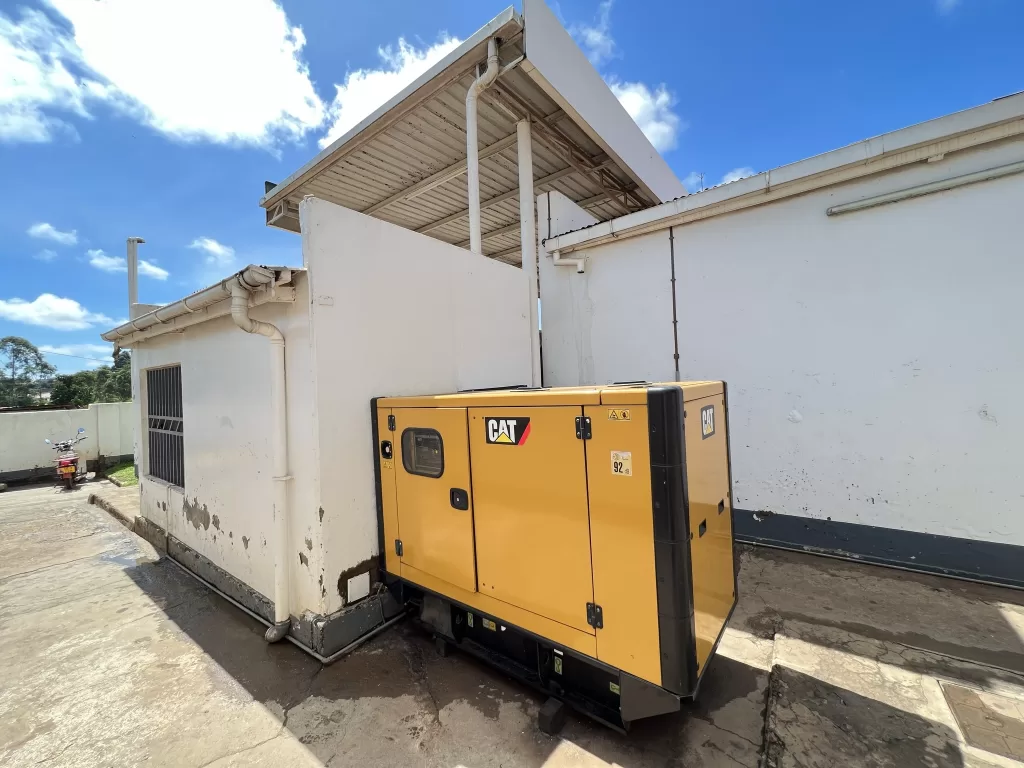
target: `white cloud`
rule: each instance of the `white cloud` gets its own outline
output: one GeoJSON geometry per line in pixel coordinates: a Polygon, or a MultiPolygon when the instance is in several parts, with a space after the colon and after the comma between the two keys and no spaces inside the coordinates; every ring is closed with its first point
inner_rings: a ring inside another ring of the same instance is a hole
{"type": "Polygon", "coordinates": [[[84,94],[91,86],[91,80],[78,78],[66,68],[64,61],[76,59],[69,40],[46,15],[36,10],[22,9],[18,22],[0,12],[0,142],[47,142],[61,131],[75,135],[74,129],[52,113],[73,113],[83,117],[87,116],[83,101],[84,94]]]}
{"type": "Polygon", "coordinates": [[[315,91],[300,53],[306,41],[300,27],[292,26],[276,0],[168,0],[85,2],[78,0],[44,0],[71,25],[70,31],[38,11],[23,10],[17,23],[0,13],[0,141],[49,141],[66,123],[54,112],[89,117],[87,106],[103,103],[175,139],[271,147],[280,141],[295,141],[324,123],[324,105],[315,91]]]}
{"type": "Polygon", "coordinates": [[[109,272],[127,272],[126,258],[122,257],[114,257],[107,255],[102,249],[89,249],[87,253],[90,265],[102,271],[109,272]]]}
{"type": "Polygon", "coordinates": [[[47,262],[51,261],[57,257],[57,253],[50,249],[44,249],[32,257],[36,259],[42,261],[47,262]]]}
{"type": "Polygon", "coordinates": [[[615,55],[615,42],[610,31],[610,16],[613,0],[605,0],[599,4],[597,20],[594,24],[587,24],[571,25],[569,29],[570,33],[578,42],[592,64],[596,67],[615,55]]]}
{"type": "Polygon", "coordinates": [[[936,6],[939,13],[945,15],[950,13],[960,5],[960,0],[936,0],[936,6]]]}
{"type": "Polygon", "coordinates": [[[163,281],[167,279],[169,275],[168,271],[148,261],[140,259],[138,262],[138,271],[140,275],[163,281]]]}
{"type": "Polygon", "coordinates": [[[658,151],[663,152],[676,148],[678,135],[686,126],[672,108],[675,104],[675,99],[663,83],[653,91],[642,82],[620,82],[612,77],[608,82],[612,91],[649,140],[658,151]]]}
{"type": "Polygon", "coordinates": [[[41,222],[31,225],[27,231],[28,235],[34,238],[43,239],[47,239],[63,245],[73,245],[77,243],[77,230],[73,230],[66,232],[58,230],[50,224],[45,222],[41,222]]]}
{"type": "Polygon", "coordinates": [[[721,182],[722,184],[726,184],[755,175],[756,171],[750,167],[745,166],[735,168],[724,175],[721,182]]]}
{"type": "Polygon", "coordinates": [[[82,330],[97,325],[112,325],[114,320],[102,314],[90,312],[75,300],[56,296],[45,292],[31,302],[18,298],[6,300],[0,299],[0,318],[22,323],[46,327],[57,330],[82,330]]]}
{"type": "Polygon", "coordinates": [[[195,239],[188,247],[192,249],[201,250],[206,254],[206,263],[218,266],[230,266],[234,261],[234,257],[235,253],[234,248],[220,243],[215,239],[203,236],[195,239]]]}
{"type": "MultiPolygon", "coordinates": [[[[125,257],[116,257],[110,256],[100,249],[89,249],[87,253],[90,265],[102,271],[111,273],[122,272],[127,272],[127,262],[125,257]]],[[[166,280],[169,275],[168,271],[141,258],[138,262],[138,273],[143,276],[149,277],[159,280],[166,280]]]]}
{"type": "Polygon", "coordinates": [[[442,33],[440,41],[421,50],[399,37],[397,47],[388,46],[377,50],[384,67],[377,69],[361,69],[348,73],[343,84],[335,85],[336,95],[329,109],[330,126],[327,133],[319,142],[323,148],[339,138],[408,85],[462,42],[458,39],[442,33]]]}

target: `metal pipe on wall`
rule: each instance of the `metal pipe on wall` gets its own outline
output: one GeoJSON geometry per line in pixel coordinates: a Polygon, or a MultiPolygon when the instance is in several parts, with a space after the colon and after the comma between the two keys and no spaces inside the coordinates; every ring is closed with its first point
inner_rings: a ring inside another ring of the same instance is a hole
{"type": "Polygon", "coordinates": [[[522,266],[526,279],[528,296],[532,379],[531,386],[538,387],[542,385],[539,328],[537,244],[531,126],[528,118],[517,123],[518,178],[519,186],[520,226],[522,266]]]}
{"type": "Polygon", "coordinates": [[[129,319],[134,319],[135,308],[138,303],[138,244],[146,242],[142,237],[129,237],[127,240],[127,258],[128,290],[129,295],[128,300],[128,315],[129,319]]]}
{"type": "Polygon", "coordinates": [[[497,47],[497,41],[493,37],[488,40],[487,48],[488,53],[486,70],[471,84],[466,97],[467,174],[469,223],[470,233],[470,251],[482,255],[482,241],[479,178],[479,155],[477,121],[477,104],[480,93],[491,85],[496,79],[499,73],[497,47]]]}
{"type": "Polygon", "coordinates": [[[254,320],[249,317],[249,295],[251,290],[266,283],[249,284],[244,281],[244,274],[231,283],[231,316],[236,325],[247,333],[263,335],[271,341],[271,408],[273,465],[274,569],[274,623],[265,634],[267,642],[278,642],[286,636],[290,627],[289,542],[287,499],[288,464],[285,356],[285,339],[277,327],[269,323],[254,320]]]}

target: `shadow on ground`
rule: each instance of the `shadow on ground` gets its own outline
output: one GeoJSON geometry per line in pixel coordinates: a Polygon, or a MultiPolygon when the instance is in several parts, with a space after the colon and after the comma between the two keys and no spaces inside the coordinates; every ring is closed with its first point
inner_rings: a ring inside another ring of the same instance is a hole
{"type": "Polygon", "coordinates": [[[680,713],[638,722],[626,737],[579,716],[571,716],[559,739],[547,736],[535,729],[535,715],[544,698],[465,654],[440,658],[430,637],[415,621],[409,619],[327,668],[289,643],[269,645],[263,639],[264,627],[199,584],[165,559],[126,568],[126,573],[203,652],[254,699],[278,715],[286,728],[324,764],[344,754],[348,763],[363,760],[404,766],[417,753],[426,765],[555,765],[564,763],[578,765],[609,763],[658,766],[757,765],[768,673],[720,655],[708,671],[698,703],[686,703],[680,713]],[[390,724],[369,734],[358,729],[370,724],[390,724]]]}

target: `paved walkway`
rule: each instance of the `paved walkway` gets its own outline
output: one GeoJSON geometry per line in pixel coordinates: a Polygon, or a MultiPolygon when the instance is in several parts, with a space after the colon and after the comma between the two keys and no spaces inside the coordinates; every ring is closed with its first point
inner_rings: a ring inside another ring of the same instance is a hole
{"type": "Polygon", "coordinates": [[[410,621],[384,633],[335,665],[324,668],[290,644],[265,645],[261,626],[202,587],[98,507],[87,503],[90,493],[131,520],[137,493],[94,481],[72,494],[41,486],[0,493],[0,759],[0,765],[135,766],[532,766],[1019,766],[1006,756],[1018,749],[1024,698],[1024,594],[792,553],[743,550],[740,605],[696,704],[675,715],[638,723],[627,738],[573,716],[559,738],[546,737],[533,726],[540,699],[530,691],[460,654],[440,659],[429,640],[410,621]]]}

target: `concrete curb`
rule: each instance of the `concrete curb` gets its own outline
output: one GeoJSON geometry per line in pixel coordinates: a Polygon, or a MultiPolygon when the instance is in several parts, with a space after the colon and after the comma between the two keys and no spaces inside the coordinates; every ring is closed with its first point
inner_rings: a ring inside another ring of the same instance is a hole
{"type": "Polygon", "coordinates": [[[131,532],[135,533],[136,518],[125,513],[120,510],[108,500],[101,496],[95,493],[90,493],[87,501],[91,504],[99,507],[107,512],[131,532]]]}

